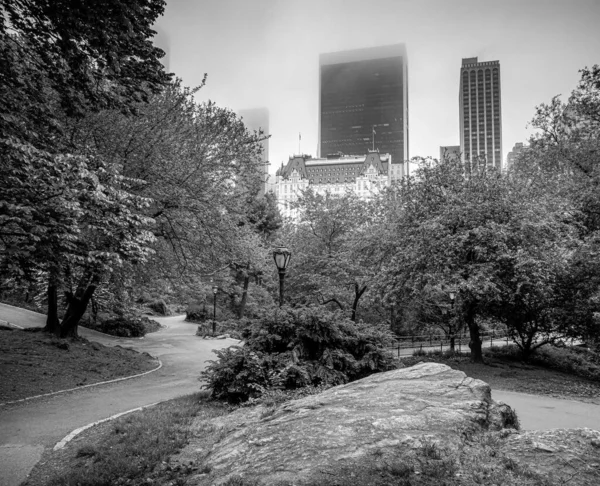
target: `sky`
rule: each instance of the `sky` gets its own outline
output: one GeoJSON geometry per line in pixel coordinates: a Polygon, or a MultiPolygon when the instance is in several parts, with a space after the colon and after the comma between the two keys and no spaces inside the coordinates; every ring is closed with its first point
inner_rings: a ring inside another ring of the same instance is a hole
{"type": "Polygon", "coordinates": [[[501,92],[503,139],[503,160],[516,142],[526,142],[533,131],[528,125],[538,104],[549,102],[554,95],[562,95],[565,100],[580,80],[579,69],[600,63],[600,0],[238,0],[167,0],[165,14],[155,23],[156,44],[167,52],[167,67],[188,86],[198,86],[206,72],[208,81],[195,97],[199,103],[210,100],[236,111],[259,107],[268,108],[271,134],[269,153],[271,174],[292,155],[301,152],[316,156],[318,139],[318,60],[321,53],[399,43],[406,43],[408,59],[409,136],[410,156],[438,157],[440,145],[459,145],[459,77],[462,58],[478,57],[480,61],[499,60],[501,67],[501,92]]]}

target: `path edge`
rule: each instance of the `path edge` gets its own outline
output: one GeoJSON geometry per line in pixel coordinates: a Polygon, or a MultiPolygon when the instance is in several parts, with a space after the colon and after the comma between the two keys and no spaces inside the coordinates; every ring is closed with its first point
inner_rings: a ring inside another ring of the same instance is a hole
{"type": "Polygon", "coordinates": [[[96,386],[114,383],[131,379],[147,375],[156,371],[162,368],[163,364],[161,360],[157,359],[159,365],[155,368],[142,373],[137,374],[106,381],[84,385],[77,387],[72,388],[24,398],[18,400],[0,403],[0,407],[13,404],[24,402],[31,400],[47,397],[64,393],[66,393],[96,386]]]}

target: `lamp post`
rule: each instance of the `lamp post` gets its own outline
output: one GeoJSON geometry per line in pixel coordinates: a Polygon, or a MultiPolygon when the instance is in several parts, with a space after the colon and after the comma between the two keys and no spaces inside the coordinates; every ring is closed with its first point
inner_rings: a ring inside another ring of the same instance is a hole
{"type": "Polygon", "coordinates": [[[218,291],[218,286],[214,285],[212,288],[213,294],[213,314],[212,331],[213,337],[216,331],[216,298],[218,291]]]}
{"type": "Polygon", "coordinates": [[[450,347],[453,352],[455,349],[455,337],[453,325],[454,310],[454,304],[456,295],[454,291],[449,291],[449,295],[451,302],[451,314],[449,323],[450,339],[450,347]]]}
{"type": "Polygon", "coordinates": [[[284,279],[287,266],[288,266],[291,255],[291,253],[289,249],[285,247],[279,247],[274,249],[273,254],[274,260],[278,270],[279,274],[279,305],[281,308],[283,304],[284,292],[284,279]]]}

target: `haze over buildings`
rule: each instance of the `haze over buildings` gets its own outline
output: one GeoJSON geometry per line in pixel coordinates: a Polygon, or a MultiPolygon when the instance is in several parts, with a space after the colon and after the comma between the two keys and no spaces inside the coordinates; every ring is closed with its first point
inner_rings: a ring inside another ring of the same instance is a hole
{"type": "MultiPolygon", "coordinates": [[[[270,134],[269,129],[269,111],[266,107],[256,108],[239,110],[237,114],[242,118],[245,125],[250,131],[257,132],[263,131],[265,137],[266,137],[270,134]]],[[[262,150],[261,157],[261,161],[263,165],[263,181],[261,189],[261,194],[265,194],[269,176],[269,138],[266,138],[261,143],[262,150]]]]}
{"type": "Polygon", "coordinates": [[[410,156],[439,156],[439,145],[459,145],[459,117],[457,113],[461,58],[478,56],[479,60],[500,60],[502,68],[502,148],[505,156],[515,142],[526,141],[533,130],[527,125],[534,115],[536,105],[550,102],[553,96],[561,94],[565,101],[580,79],[579,69],[599,63],[600,41],[600,2],[596,0],[505,0],[501,2],[488,0],[379,0],[370,3],[359,0],[253,0],[207,0],[200,2],[185,0],[167,0],[165,15],[156,23],[169,39],[169,68],[188,86],[198,86],[207,72],[207,84],[195,95],[198,102],[211,100],[220,106],[234,108],[260,106],[269,108],[271,174],[298,149],[298,133],[302,132],[302,150],[316,156],[318,143],[319,95],[319,54],[405,42],[410,57],[409,84],[410,156]]]}
{"type": "Polygon", "coordinates": [[[406,48],[404,44],[391,45],[321,54],[319,58],[319,156],[325,157],[331,154],[338,154],[362,156],[370,150],[376,149],[383,153],[391,154],[395,172],[403,174],[404,162],[409,159],[408,145],[408,80],[406,48]]]}

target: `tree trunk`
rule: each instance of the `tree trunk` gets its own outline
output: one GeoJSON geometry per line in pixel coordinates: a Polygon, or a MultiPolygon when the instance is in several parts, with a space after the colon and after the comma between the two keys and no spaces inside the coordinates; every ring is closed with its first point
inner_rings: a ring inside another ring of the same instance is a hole
{"type": "Polygon", "coordinates": [[[243,286],[243,290],[241,300],[238,309],[238,319],[242,319],[244,314],[246,302],[247,302],[247,296],[249,284],[250,277],[247,273],[244,279],[243,286]]]}
{"type": "Polygon", "coordinates": [[[356,320],[356,314],[359,300],[366,290],[367,289],[366,285],[359,289],[359,286],[356,282],[354,285],[355,295],[355,297],[353,302],[352,309],[351,320],[355,322],[356,320]]]}
{"type": "Polygon", "coordinates": [[[470,338],[469,347],[471,351],[471,361],[478,363],[484,363],[482,352],[482,341],[481,339],[478,325],[475,320],[475,314],[472,309],[468,309],[465,317],[465,321],[468,326],[469,330],[470,338]]]}
{"type": "Polygon", "coordinates": [[[77,337],[77,332],[78,324],[86,310],[89,302],[98,284],[99,278],[96,274],[91,275],[89,273],[82,278],[75,294],[70,297],[67,310],[64,318],[60,326],[60,337],[77,337]]]}
{"type": "Polygon", "coordinates": [[[44,332],[52,333],[58,335],[60,331],[60,323],[58,317],[58,292],[56,279],[51,276],[48,283],[47,292],[47,315],[46,324],[44,328],[44,332]]]}

